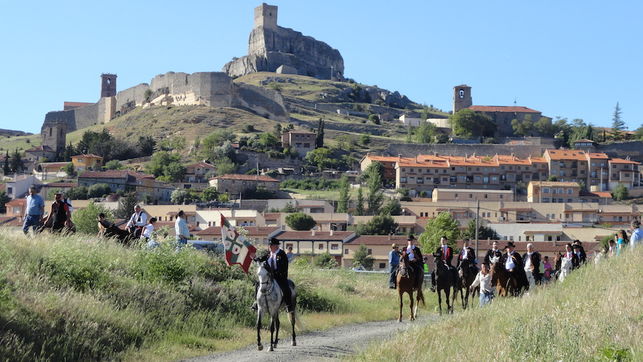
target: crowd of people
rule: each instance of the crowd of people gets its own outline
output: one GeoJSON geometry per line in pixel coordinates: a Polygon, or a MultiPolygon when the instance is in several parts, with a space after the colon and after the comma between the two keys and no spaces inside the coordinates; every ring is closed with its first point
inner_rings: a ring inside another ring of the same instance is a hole
{"type": "MultiPolygon", "coordinates": [[[[486,305],[491,302],[496,293],[495,287],[492,283],[491,264],[500,263],[512,278],[531,289],[540,284],[544,284],[556,279],[566,258],[570,263],[570,270],[574,270],[580,267],[589,260],[581,241],[575,240],[571,243],[566,243],[564,251],[558,253],[554,261],[550,260],[549,256],[542,256],[535,248],[534,243],[528,243],[526,252],[521,255],[515,251],[515,244],[510,240],[501,250],[498,241],[493,241],[492,248],[487,251],[480,266],[474,250],[469,245],[469,240],[464,239],[462,247],[457,255],[457,265],[453,266],[454,249],[449,245],[447,237],[443,236],[440,240],[440,246],[434,251],[433,256],[442,260],[448,268],[454,271],[467,268],[477,275],[470,287],[471,289],[480,288],[480,306],[486,305]]],[[[421,280],[428,271],[427,257],[422,257],[422,253],[413,236],[409,236],[407,246],[400,251],[399,245],[393,244],[388,258],[389,266],[389,288],[396,289],[396,274],[401,258],[405,258],[416,274],[416,280],[421,280]]],[[[640,222],[636,220],[631,223],[631,231],[629,237],[625,230],[621,230],[610,240],[608,245],[596,256],[596,261],[601,259],[620,255],[626,247],[633,249],[643,242],[643,233],[640,228],[640,222]]],[[[431,281],[431,291],[435,290],[435,271],[431,271],[430,275],[431,281]]]]}
{"type": "Polygon", "coordinates": [[[31,228],[35,232],[40,232],[45,229],[49,229],[51,232],[58,233],[68,230],[72,232],[75,228],[71,218],[71,214],[72,208],[71,203],[68,199],[64,198],[62,192],[55,193],[55,198],[50,207],[49,212],[45,215],[45,203],[43,198],[39,194],[39,189],[35,186],[29,187],[29,194],[26,199],[26,206],[23,224],[23,231],[26,235],[31,228]]]}

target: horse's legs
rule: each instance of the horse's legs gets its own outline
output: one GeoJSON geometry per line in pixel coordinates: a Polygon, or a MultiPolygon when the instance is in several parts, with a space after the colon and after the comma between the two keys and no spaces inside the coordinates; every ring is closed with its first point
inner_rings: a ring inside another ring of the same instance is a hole
{"type": "Polygon", "coordinates": [[[438,289],[437,292],[438,296],[439,308],[440,315],[442,315],[441,297],[441,289],[438,289]]]}
{"type": "Polygon", "coordinates": [[[275,330],[276,328],[275,335],[274,346],[276,347],[279,341],[280,322],[279,315],[279,310],[277,310],[276,319],[276,325],[275,330]]]}
{"type": "Polygon", "coordinates": [[[414,317],[414,303],[413,296],[413,292],[412,290],[407,294],[409,295],[410,303],[410,319],[412,322],[415,318],[414,317]]]}
{"type": "Polygon", "coordinates": [[[399,289],[398,288],[399,300],[399,313],[398,322],[401,322],[402,320],[403,301],[403,292],[399,289]]]}
{"type": "Polygon", "coordinates": [[[271,315],[270,320],[270,344],[269,351],[274,351],[274,341],[275,323],[274,316],[271,315]]]}
{"type": "Polygon", "coordinates": [[[295,334],[296,314],[294,310],[290,312],[291,319],[292,335],[292,346],[296,346],[296,332],[295,334]]]}
{"type": "Polygon", "coordinates": [[[257,314],[257,320],[256,324],[257,330],[257,347],[260,352],[263,348],[262,344],[261,343],[260,331],[261,329],[261,322],[262,314],[260,308],[257,314]]]}

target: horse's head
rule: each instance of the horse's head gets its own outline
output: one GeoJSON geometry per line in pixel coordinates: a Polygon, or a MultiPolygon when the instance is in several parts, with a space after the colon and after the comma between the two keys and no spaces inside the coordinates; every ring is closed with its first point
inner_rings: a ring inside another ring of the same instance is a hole
{"type": "Polygon", "coordinates": [[[272,279],[271,268],[268,263],[264,261],[265,262],[255,262],[257,266],[257,275],[259,282],[260,286],[260,290],[263,292],[267,291],[272,283],[272,279]]]}
{"type": "Polygon", "coordinates": [[[497,255],[495,255],[489,259],[491,264],[492,264],[492,265],[497,263],[500,259],[501,258],[497,255]]]}
{"type": "Polygon", "coordinates": [[[408,275],[408,263],[407,258],[401,257],[399,262],[398,269],[398,273],[402,276],[407,277],[408,275]]]}

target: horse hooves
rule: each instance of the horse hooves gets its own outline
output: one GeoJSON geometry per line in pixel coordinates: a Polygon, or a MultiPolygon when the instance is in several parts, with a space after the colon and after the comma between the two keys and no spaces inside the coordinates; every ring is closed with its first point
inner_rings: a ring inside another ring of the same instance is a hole
{"type": "Polygon", "coordinates": [[[263,346],[262,345],[258,345],[257,347],[258,351],[262,351],[263,350],[263,346]]]}
{"type": "Polygon", "coordinates": [[[292,344],[292,346],[296,346],[297,345],[296,341],[293,341],[292,344]]]}
{"type": "Polygon", "coordinates": [[[274,351],[274,349],[272,346],[267,350],[270,352],[274,351]]]}
{"type": "Polygon", "coordinates": [[[402,323],[400,322],[402,322],[402,318],[398,318],[398,322],[402,323]]]}

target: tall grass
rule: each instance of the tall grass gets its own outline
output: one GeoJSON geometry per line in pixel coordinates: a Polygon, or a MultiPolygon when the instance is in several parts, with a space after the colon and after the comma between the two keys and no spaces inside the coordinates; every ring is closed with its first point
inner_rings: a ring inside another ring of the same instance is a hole
{"type": "Polygon", "coordinates": [[[572,273],[564,282],[548,286],[520,299],[495,299],[491,305],[462,312],[404,334],[387,343],[373,347],[354,358],[358,360],[398,361],[417,360],[515,360],[542,361],[643,360],[643,247],[619,257],[615,257],[598,265],[588,265],[572,273]]]}
{"type": "MultiPolygon", "coordinates": [[[[44,234],[31,238],[0,228],[0,356],[0,360],[22,361],[43,360],[87,360],[110,359],[141,360],[172,360],[252,344],[255,315],[250,308],[254,292],[252,276],[245,276],[238,267],[227,267],[222,259],[188,248],[177,253],[171,245],[164,245],[153,251],[134,248],[125,248],[115,242],[85,235],[64,237],[44,234]]],[[[344,270],[318,271],[304,262],[292,267],[291,277],[298,285],[300,314],[306,327],[312,329],[325,328],[344,323],[392,318],[395,311],[395,299],[385,285],[385,275],[358,275],[344,270]],[[372,302],[383,298],[391,302],[384,308],[372,302]]]]}

